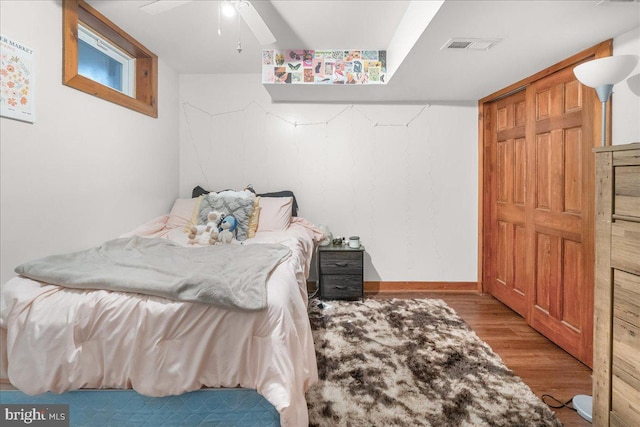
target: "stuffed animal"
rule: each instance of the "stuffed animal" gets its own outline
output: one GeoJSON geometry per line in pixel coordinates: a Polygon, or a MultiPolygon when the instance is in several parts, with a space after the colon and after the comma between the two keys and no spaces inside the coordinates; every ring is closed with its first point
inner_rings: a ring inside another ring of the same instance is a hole
{"type": "Polygon", "coordinates": [[[218,241],[222,243],[231,243],[234,239],[237,226],[237,221],[235,217],[229,215],[225,216],[220,225],[218,231],[218,241]]]}
{"type": "Polygon", "coordinates": [[[189,242],[193,244],[212,245],[218,241],[218,233],[220,224],[226,215],[223,212],[211,211],[207,216],[208,223],[204,225],[198,225],[190,227],[190,233],[188,236],[189,242]]]}

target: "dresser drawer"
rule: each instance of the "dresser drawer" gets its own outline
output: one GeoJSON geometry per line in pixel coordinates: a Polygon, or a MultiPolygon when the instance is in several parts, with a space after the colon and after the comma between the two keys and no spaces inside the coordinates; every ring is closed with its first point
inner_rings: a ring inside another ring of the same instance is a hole
{"type": "Polygon", "coordinates": [[[613,270],[614,290],[614,296],[613,315],[618,318],[627,322],[637,327],[640,327],[640,276],[632,274],[619,270],[613,270]]]}
{"type": "Polygon", "coordinates": [[[321,284],[320,282],[321,295],[323,298],[336,299],[357,299],[362,297],[363,289],[363,276],[359,274],[357,275],[325,275],[321,276],[321,284]]]}
{"type": "Polygon", "coordinates": [[[610,412],[610,427],[629,427],[629,426],[625,424],[615,412],[610,412]]]}
{"type": "Polygon", "coordinates": [[[616,417],[615,422],[619,425],[632,427],[640,425],[640,393],[637,383],[633,384],[634,380],[628,381],[628,379],[617,375],[615,368],[612,377],[612,414],[616,417]]]}
{"type": "Polygon", "coordinates": [[[640,223],[618,220],[611,225],[611,267],[638,274],[640,274],[640,223]]]}
{"type": "Polygon", "coordinates": [[[612,152],[613,166],[617,167],[622,166],[636,166],[640,165],[640,147],[640,143],[630,144],[636,146],[635,149],[623,150],[617,151],[612,152]]]}
{"type": "Polygon", "coordinates": [[[624,321],[614,316],[613,323],[613,351],[612,358],[613,366],[623,371],[640,380],[640,328],[624,321]]]}
{"type": "Polygon", "coordinates": [[[339,252],[322,252],[320,256],[320,273],[326,275],[326,274],[355,275],[361,275],[363,270],[362,251],[352,252],[341,251],[339,252]]]}
{"type": "Polygon", "coordinates": [[[636,217],[640,217],[640,166],[620,166],[615,168],[614,214],[636,217]]]}

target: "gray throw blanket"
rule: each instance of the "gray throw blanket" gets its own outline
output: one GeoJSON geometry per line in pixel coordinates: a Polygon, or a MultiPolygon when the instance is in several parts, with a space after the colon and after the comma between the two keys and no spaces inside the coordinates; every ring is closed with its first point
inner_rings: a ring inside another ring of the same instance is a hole
{"type": "Polygon", "coordinates": [[[271,273],[290,253],[290,249],[280,244],[226,245],[186,248],[165,239],[132,237],[108,241],[99,247],[79,252],[51,256],[22,264],[15,269],[16,273],[31,279],[70,288],[132,292],[163,297],[179,301],[200,302],[227,308],[252,311],[265,309],[267,305],[267,295],[266,282],[271,273]]]}

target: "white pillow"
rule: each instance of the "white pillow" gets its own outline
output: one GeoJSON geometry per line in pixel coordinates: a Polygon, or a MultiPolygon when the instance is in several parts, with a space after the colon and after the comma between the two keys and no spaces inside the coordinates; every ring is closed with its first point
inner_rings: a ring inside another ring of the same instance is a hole
{"type": "Polygon", "coordinates": [[[192,198],[188,199],[178,199],[175,201],[166,224],[166,228],[170,229],[184,227],[182,228],[190,227],[193,223],[193,216],[196,208],[200,202],[200,198],[192,198]]]}
{"type": "Polygon", "coordinates": [[[282,231],[288,229],[292,216],[293,197],[260,197],[259,204],[260,208],[260,212],[257,230],[258,232],[265,231],[282,231]]]}

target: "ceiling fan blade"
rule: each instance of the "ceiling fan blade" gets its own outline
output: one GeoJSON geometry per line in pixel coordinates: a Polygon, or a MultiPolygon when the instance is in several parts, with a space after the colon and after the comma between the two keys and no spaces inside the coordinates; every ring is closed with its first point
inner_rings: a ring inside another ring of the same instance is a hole
{"type": "Polygon", "coordinates": [[[243,1],[241,7],[238,8],[240,15],[251,30],[261,45],[268,45],[276,42],[276,38],[270,30],[260,15],[251,3],[247,1],[243,1]]]}
{"type": "Polygon", "coordinates": [[[140,10],[152,15],[156,15],[167,11],[190,2],[194,0],[158,0],[145,5],[140,7],[140,10]]]}

